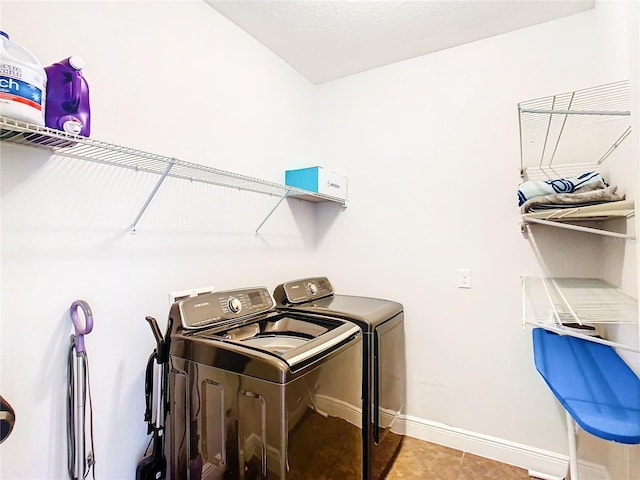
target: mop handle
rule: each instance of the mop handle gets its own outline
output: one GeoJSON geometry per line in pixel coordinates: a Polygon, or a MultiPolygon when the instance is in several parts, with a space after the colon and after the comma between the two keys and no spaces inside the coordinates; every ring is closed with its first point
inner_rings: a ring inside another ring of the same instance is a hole
{"type": "Polygon", "coordinates": [[[92,311],[88,303],[83,300],[76,300],[71,304],[70,311],[71,318],[75,329],[75,341],[76,351],[79,355],[85,351],[84,340],[84,336],[92,331],[93,325],[92,311]],[[83,313],[85,321],[83,326],[80,316],[77,312],[81,309],[83,313]]]}

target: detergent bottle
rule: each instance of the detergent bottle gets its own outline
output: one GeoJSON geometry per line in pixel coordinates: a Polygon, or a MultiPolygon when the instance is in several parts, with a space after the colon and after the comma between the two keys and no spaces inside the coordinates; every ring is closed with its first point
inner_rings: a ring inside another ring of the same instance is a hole
{"type": "Polygon", "coordinates": [[[86,137],[90,136],[90,116],[89,87],[81,71],[84,67],[84,62],[82,58],[77,56],[72,56],[45,68],[47,78],[47,82],[45,123],[47,127],[86,137]]]}
{"type": "Polygon", "coordinates": [[[47,75],[35,56],[22,46],[10,40],[9,35],[4,32],[0,31],[0,115],[6,117],[41,126],[45,125],[46,89],[47,75]]]}

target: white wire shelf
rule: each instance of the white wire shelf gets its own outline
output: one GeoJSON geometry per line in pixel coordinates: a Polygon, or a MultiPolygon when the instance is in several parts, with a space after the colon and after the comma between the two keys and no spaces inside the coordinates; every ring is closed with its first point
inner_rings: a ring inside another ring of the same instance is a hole
{"type": "Polygon", "coordinates": [[[523,226],[529,223],[536,223],[550,226],[576,230],[608,236],[629,239],[636,239],[635,235],[613,232],[596,228],[571,224],[566,222],[603,221],[619,218],[627,218],[635,215],[635,206],[633,200],[624,200],[616,202],[610,202],[594,205],[553,209],[527,213],[521,215],[523,226]]]}
{"type": "Polygon", "coordinates": [[[567,324],[589,325],[608,324],[638,324],[638,301],[618,288],[600,279],[535,277],[522,276],[523,311],[523,324],[541,327],[559,334],[569,335],[612,346],[637,351],[637,349],[618,343],[578,333],[568,328],[567,324]]]}
{"type": "Polygon", "coordinates": [[[546,172],[548,177],[555,175],[554,168],[559,166],[576,165],[576,173],[586,165],[597,166],[604,162],[627,137],[631,131],[630,110],[631,106],[629,81],[625,80],[595,87],[540,98],[521,102],[518,106],[520,129],[521,159],[521,175],[525,176],[528,169],[546,172]]]}
{"type": "Polygon", "coordinates": [[[165,178],[170,177],[280,197],[278,203],[256,230],[256,233],[285,197],[297,197],[316,202],[335,202],[346,207],[346,200],[319,193],[309,191],[239,174],[135,149],[90,138],[70,134],[60,131],[27,123],[0,116],[0,141],[51,150],[54,154],[84,160],[160,175],[160,179],[131,226],[133,233],[137,223],[165,178]]]}

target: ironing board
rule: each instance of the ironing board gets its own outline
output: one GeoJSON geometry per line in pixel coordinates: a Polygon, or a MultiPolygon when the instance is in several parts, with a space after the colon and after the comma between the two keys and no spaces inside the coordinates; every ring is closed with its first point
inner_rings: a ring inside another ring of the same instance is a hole
{"type": "Polygon", "coordinates": [[[611,347],[575,337],[559,335],[540,328],[534,328],[533,333],[535,367],[566,411],[567,426],[569,441],[569,472],[571,480],[578,480],[575,422],[584,430],[600,438],[625,444],[640,444],[640,380],[611,347]]]}

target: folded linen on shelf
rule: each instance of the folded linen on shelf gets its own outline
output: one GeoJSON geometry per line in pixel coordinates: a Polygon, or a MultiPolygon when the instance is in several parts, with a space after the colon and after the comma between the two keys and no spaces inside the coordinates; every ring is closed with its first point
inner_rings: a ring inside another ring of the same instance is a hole
{"type": "MultiPolygon", "coordinates": [[[[577,208],[586,207],[594,205],[599,205],[608,202],[597,201],[592,202],[588,202],[572,204],[568,205],[564,204],[556,204],[552,203],[546,204],[534,204],[528,207],[527,211],[522,213],[531,213],[544,211],[555,210],[565,208],[577,208]]],[[[542,198],[541,196],[536,198],[542,198]]]]}
{"type": "Polygon", "coordinates": [[[541,209],[556,208],[568,208],[625,200],[625,195],[616,194],[617,186],[609,186],[605,188],[600,188],[589,191],[588,188],[575,193],[554,194],[550,195],[534,197],[521,205],[521,213],[526,213],[541,209]]]}
{"type": "Polygon", "coordinates": [[[519,206],[521,206],[530,199],[537,197],[555,194],[566,194],[573,193],[580,189],[588,187],[592,188],[604,188],[608,186],[604,179],[599,172],[588,172],[575,177],[554,179],[542,181],[534,180],[525,181],[519,185],[518,192],[518,196],[519,206]]]}

